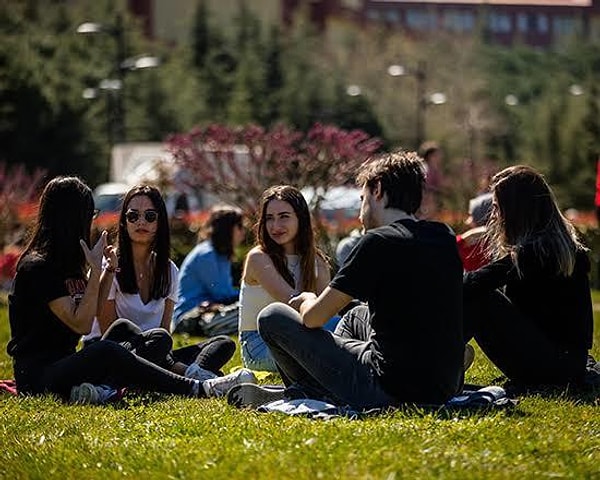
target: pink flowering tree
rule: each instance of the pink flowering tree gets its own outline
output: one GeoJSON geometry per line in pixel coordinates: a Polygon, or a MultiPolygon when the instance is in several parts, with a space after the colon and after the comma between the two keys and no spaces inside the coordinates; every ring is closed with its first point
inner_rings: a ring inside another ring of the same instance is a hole
{"type": "Polygon", "coordinates": [[[39,188],[45,175],[45,171],[38,169],[31,174],[28,173],[23,165],[17,165],[10,168],[4,163],[0,163],[0,245],[10,241],[10,234],[20,227],[21,223],[29,220],[35,213],[35,204],[39,195],[39,188]]]}
{"type": "Polygon", "coordinates": [[[358,166],[382,145],[379,139],[370,137],[361,130],[347,131],[331,125],[315,124],[306,134],[281,124],[268,129],[255,125],[237,128],[214,124],[204,127],[198,127],[189,132],[170,136],[167,140],[169,150],[186,175],[186,179],[190,184],[216,196],[225,202],[239,206],[251,214],[255,214],[260,196],[266,188],[279,184],[289,184],[301,189],[305,187],[314,187],[321,194],[312,199],[313,206],[318,212],[318,204],[329,188],[342,185],[352,180],[358,166]]]}

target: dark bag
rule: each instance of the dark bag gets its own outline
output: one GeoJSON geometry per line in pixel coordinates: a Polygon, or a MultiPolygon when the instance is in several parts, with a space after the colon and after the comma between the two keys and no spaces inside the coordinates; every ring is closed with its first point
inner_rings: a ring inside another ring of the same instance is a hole
{"type": "Polygon", "coordinates": [[[228,305],[201,305],[190,310],[184,314],[175,329],[175,333],[186,333],[190,335],[211,337],[221,335],[228,335],[237,334],[238,328],[239,302],[228,305]]]}

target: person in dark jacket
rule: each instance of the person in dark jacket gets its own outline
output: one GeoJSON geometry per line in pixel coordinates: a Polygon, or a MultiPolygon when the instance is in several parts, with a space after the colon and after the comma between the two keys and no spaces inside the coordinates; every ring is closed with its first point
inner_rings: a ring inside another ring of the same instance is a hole
{"type": "Polygon", "coordinates": [[[464,327],[465,342],[474,338],[487,356],[509,379],[518,384],[533,385],[549,384],[560,385],[580,382],[585,375],[588,352],[592,345],[593,317],[589,281],[590,264],[586,248],[582,243],[574,227],[562,214],[551,189],[541,174],[529,166],[519,165],[505,168],[493,177],[491,188],[493,199],[491,217],[486,235],[492,263],[464,275],[464,327]]]}

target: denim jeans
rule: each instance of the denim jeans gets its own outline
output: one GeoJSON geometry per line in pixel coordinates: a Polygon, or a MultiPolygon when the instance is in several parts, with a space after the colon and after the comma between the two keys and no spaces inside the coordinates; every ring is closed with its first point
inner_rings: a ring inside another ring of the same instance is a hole
{"type": "Polygon", "coordinates": [[[258,331],[241,331],[240,336],[241,357],[244,366],[253,370],[261,371],[276,372],[278,371],[273,358],[269,349],[261,337],[258,331]]]}
{"type": "Polygon", "coordinates": [[[399,404],[395,399],[384,391],[376,374],[371,365],[370,332],[364,326],[364,313],[351,311],[346,315],[355,315],[351,320],[360,325],[363,333],[358,335],[364,338],[353,338],[351,332],[355,327],[345,328],[347,324],[346,318],[342,319],[336,330],[346,330],[348,337],[339,335],[320,328],[311,329],[303,325],[297,311],[282,303],[273,303],[259,312],[258,321],[259,332],[273,355],[285,385],[295,387],[306,393],[309,397],[359,409],[382,407],[399,404]]]}

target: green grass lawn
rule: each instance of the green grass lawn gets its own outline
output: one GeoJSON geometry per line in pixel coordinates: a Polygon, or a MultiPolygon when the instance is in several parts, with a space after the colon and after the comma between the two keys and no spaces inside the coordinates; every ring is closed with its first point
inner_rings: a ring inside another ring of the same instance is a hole
{"type": "MultiPolygon", "coordinates": [[[[577,398],[563,391],[550,394],[522,397],[516,409],[491,413],[439,414],[412,409],[362,420],[337,419],[324,421],[242,411],[229,407],[223,399],[199,400],[169,397],[151,398],[130,398],[121,403],[102,407],[65,405],[53,398],[18,398],[6,395],[0,397],[0,478],[239,478],[290,478],[294,479],[365,478],[381,479],[444,478],[476,479],[487,478],[535,479],[544,478],[600,478],[600,402],[591,395],[577,398]]],[[[478,349],[475,364],[467,373],[467,382],[483,384],[504,382],[499,372],[478,349]]],[[[0,306],[0,377],[11,378],[13,369],[4,349],[10,335],[6,308],[0,306]]],[[[600,358],[600,293],[594,291],[596,327],[594,354],[600,358]]],[[[239,365],[237,354],[230,366],[239,365]]]]}

